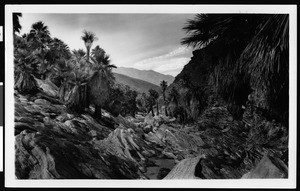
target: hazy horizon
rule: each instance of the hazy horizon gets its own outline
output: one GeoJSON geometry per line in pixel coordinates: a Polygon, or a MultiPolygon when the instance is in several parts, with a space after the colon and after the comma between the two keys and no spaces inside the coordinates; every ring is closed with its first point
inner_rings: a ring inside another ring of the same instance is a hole
{"type": "Polygon", "coordinates": [[[23,13],[20,19],[20,23],[22,27],[20,34],[29,33],[32,24],[38,21],[43,21],[48,28],[52,37],[56,37],[62,40],[69,46],[70,50],[77,49],[85,49],[84,42],[80,39],[83,30],[93,31],[99,39],[93,43],[92,49],[98,45],[106,51],[110,56],[113,64],[119,67],[135,68],[141,70],[152,70],[163,74],[175,76],[180,73],[184,65],[188,63],[192,55],[192,49],[180,44],[181,39],[186,36],[182,28],[188,20],[193,18],[195,14],[61,14],[51,13],[47,14],[33,13],[23,13]]]}

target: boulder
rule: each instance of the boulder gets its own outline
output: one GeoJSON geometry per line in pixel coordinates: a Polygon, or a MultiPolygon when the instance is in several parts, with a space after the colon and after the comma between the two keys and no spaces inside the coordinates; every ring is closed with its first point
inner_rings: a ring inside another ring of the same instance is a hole
{"type": "Polygon", "coordinates": [[[145,117],[144,122],[145,124],[149,125],[154,126],[155,119],[153,117],[151,113],[150,113],[145,117]]]}
{"type": "Polygon", "coordinates": [[[92,137],[97,137],[97,132],[94,130],[92,130],[87,133],[92,137]]]}
{"type": "Polygon", "coordinates": [[[33,102],[36,103],[38,105],[50,105],[50,102],[44,99],[37,99],[33,102]]]}
{"type": "MultiPolygon", "coordinates": [[[[282,162],[277,162],[276,166],[267,155],[264,155],[262,159],[260,161],[251,171],[247,173],[242,176],[242,179],[268,179],[283,178],[287,178],[288,174],[287,173],[287,166],[282,162]]],[[[280,161],[280,159],[275,159],[278,161],[280,161]]],[[[275,160],[274,158],[273,161],[275,160]]]]}
{"type": "Polygon", "coordinates": [[[195,172],[196,166],[202,156],[197,156],[199,157],[189,158],[185,159],[179,162],[168,174],[165,178],[163,178],[164,180],[171,179],[200,179],[199,177],[195,176],[195,172]]]}
{"type": "Polygon", "coordinates": [[[150,125],[148,125],[143,128],[143,129],[145,133],[146,134],[147,134],[152,131],[153,127],[150,125]]]}
{"type": "Polygon", "coordinates": [[[59,96],[58,95],[58,87],[49,80],[48,79],[44,80],[43,80],[36,78],[35,79],[37,83],[39,88],[41,88],[43,92],[50,96],[55,97],[59,96]]]}

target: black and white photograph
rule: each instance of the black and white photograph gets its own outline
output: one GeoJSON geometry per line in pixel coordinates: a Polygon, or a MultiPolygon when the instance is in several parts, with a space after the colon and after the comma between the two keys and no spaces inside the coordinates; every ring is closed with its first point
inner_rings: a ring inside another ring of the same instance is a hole
{"type": "Polygon", "coordinates": [[[6,184],[13,186],[34,186],[30,181],[35,179],[38,186],[83,186],[142,187],[198,187],[289,186],[296,185],[296,147],[295,98],[296,86],[291,84],[296,78],[296,6],[226,6],[180,5],[135,5],[119,6],[109,5],[81,6],[11,5],[6,7],[6,53],[5,67],[6,99],[5,132],[6,136],[5,153],[6,184]]]}

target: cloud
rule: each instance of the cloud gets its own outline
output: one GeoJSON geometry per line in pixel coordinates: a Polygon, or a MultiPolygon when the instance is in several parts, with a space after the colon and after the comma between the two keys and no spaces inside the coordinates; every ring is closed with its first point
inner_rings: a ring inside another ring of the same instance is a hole
{"type": "Polygon", "coordinates": [[[158,62],[158,66],[153,68],[153,70],[154,70],[161,73],[165,74],[169,74],[175,76],[180,73],[184,66],[185,65],[189,62],[190,58],[181,57],[179,58],[174,58],[166,60],[165,60],[158,62]]]}
{"type": "Polygon", "coordinates": [[[165,57],[172,57],[176,56],[183,55],[191,51],[192,50],[188,47],[184,46],[181,46],[176,49],[165,55],[165,57]]]}
{"type": "Polygon", "coordinates": [[[133,64],[133,67],[140,69],[147,70],[152,70],[165,74],[169,74],[175,76],[177,75],[188,62],[190,60],[191,54],[191,49],[183,46],[180,46],[165,54],[158,56],[150,58],[148,58],[133,64]]]}
{"type": "Polygon", "coordinates": [[[186,54],[191,51],[191,49],[183,46],[181,46],[172,51],[166,54],[155,57],[150,58],[146,59],[145,59],[134,64],[134,66],[139,67],[146,65],[148,65],[150,63],[155,64],[155,61],[159,61],[174,57],[179,56],[186,54]]]}

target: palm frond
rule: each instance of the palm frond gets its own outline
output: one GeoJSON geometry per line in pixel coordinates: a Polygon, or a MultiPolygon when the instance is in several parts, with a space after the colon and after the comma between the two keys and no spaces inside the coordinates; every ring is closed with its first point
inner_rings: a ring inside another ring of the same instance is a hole
{"type": "Polygon", "coordinates": [[[265,76],[269,76],[274,74],[278,74],[282,71],[288,71],[288,58],[289,36],[289,19],[288,15],[272,15],[263,23],[258,33],[252,40],[248,45],[243,52],[241,56],[241,62],[244,66],[248,68],[250,73],[255,74],[259,74],[265,76]]]}
{"type": "Polygon", "coordinates": [[[204,14],[197,14],[193,20],[188,20],[185,27],[183,27],[183,30],[185,30],[188,36],[184,38],[183,39],[181,43],[189,46],[198,47],[204,46],[208,45],[208,44],[219,36],[220,36],[228,29],[229,25],[233,20],[233,19],[232,15],[224,15],[212,14],[208,15],[204,14]]]}
{"type": "Polygon", "coordinates": [[[22,17],[22,13],[13,13],[13,31],[16,32],[20,33],[20,31],[22,28],[22,26],[21,26],[19,21],[19,17],[22,17]]]}
{"type": "Polygon", "coordinates": [[[89,42],[93,42],[97,40],[97,37],[96,36],[93,32],[85,30],[83,32],[83,36],[81,36],[81,38],[84,42],[88,42],[89,40],[89,42]]]}

